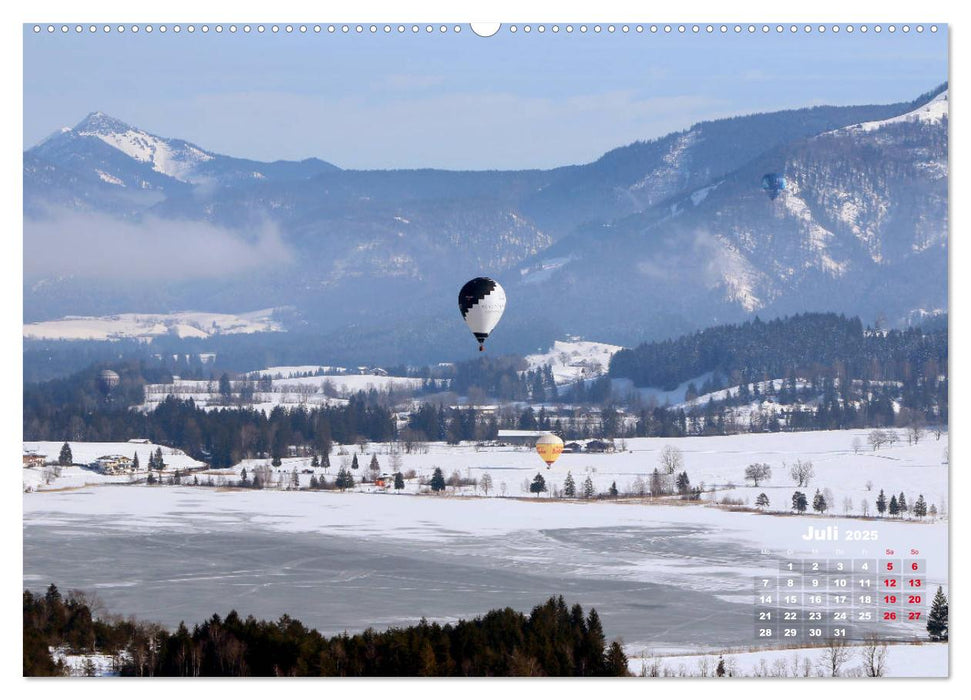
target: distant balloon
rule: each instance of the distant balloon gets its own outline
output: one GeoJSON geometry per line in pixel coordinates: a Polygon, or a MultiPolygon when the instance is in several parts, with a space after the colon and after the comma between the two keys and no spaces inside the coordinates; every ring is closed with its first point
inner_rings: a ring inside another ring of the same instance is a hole
{"type": "Polygon", "coordinates": [[[98,382],[101,389],[106,395],[119,384],[120,378],[118,374],[111,370],[103,370],[99,375],[98,382]]]}
{"type": "Polygon", "coordinates": [[[460,291],[458,301],[460,310],[465,321],[479,343],[479,350],[484,351],[483,344],[502,316],[506,305],[506,298],[503,288],[495,281],[486,277],[479,277],[471,280],[464,285],[460,291]]]}
{"type": "Polygon", "coordinates": [[[782,192],[786,190],[787,186],[787,182],[785,176],[777,173],[767,173],[762,177],[761,184],[761,189],[773,200],[782,192]]]}
{"type": "Polygon", "coordinates": [[[551,433],[546,433],[539,438],[536,443],[536,451],[547,465],[548,470],[562,453],[564,448],[564,444],[561,438],[551,433]]]}

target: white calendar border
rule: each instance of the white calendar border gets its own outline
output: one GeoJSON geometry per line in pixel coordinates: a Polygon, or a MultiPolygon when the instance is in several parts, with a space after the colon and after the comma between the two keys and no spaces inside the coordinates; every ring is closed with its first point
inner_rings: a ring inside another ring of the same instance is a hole
{"type": "MultiPolygon", "coordinates": [[[[815,0],[811,3],[750,2],[729,4],[704,0],[688,3],[558,0],[553,11],[521,0],[463,3],[434,0],[329,4],[278,0],[271,3],[241,0],[223,8],[182,0],[153,4],[114,1],[81,3],[56,0],[42,3],[24,3],[3,11],[4,93],[12,97],[2,115],[7,138],[2,145],[7,239],[2,276],[7,303],[1,356],[8,370],[21,368],[22,244],[15,232],[21,231],[23,23],[49,21],[200,22],[217,20],[321,22],[460,22],[477,21],[538,22],[810,22],[814,23],[906,22],[950,22],[951,76],[967,74],[971,27],[955,9],[956,3],[928,1],[918,3],[897,1],[848,3],[844,0],[815,0]]],[[[6,483],[0,492],[4,500],[5,523],[2,556],[8,570],[1,592],[6,645],[0,659],[6,684],[16,695],[33,697],[128,698],[132,693],[149,698],[228,692],[241,699],[273,692],[263,681],[238,682],[209,680],[189,685],[169,682],[139,683],[137,688],[130,682],[60,682],[24,681],[19,654],[20,613],[15,607],[22,591],[22,497],[18,488],[6,483]]],[[[425,698],[449,697],[461,692],[463,699],[534,693],[540,688],[521,680],[468,683],[440,680],[391,687],[388,680],[355,681],[355,686],[309,681],[288,684],[284,692],[296,696],[341,693],[378,697],[413,689],[425,698]]],[[[968,257],[962,237],[950,236],[951,296],[949,323],[952,330],[949,357],[967,356],[965,311],[953,302],[971,297],[963,270],[968,257]]],[[[952,128],[950,160],[951,180],[951,231],[963,230],[967,197],[955,197],[954,178],[971,159],[963,129],[956,140],[952,128]]],[[[928,681],[896,683],[883,681],[872,693],[909,699],[926,690],[941,698],[957,690],[957,684],[928,681]]],[[[20,402],[7,402],[2,408],[3,453],[13,462],[21,442],[20,402]]],[[[787,697],[806,698],[835,691],[859,694],[862,685],[832,680],[825,687],[782,681],[787,697]]],[[[659,686],[643,678],[610,682],[609,692],[632,697],[655,692],[672,692],[672,685],[659,686]]],[[[543,689],[572,699],[596,691],[593,685],[565,680],[544,682],[543,689]]],[[[957,428],[964,414],[965,399],[951,405],[952,453],[961,464],[963,441],[957,428]]],[[[717,688],[720,696],[747,698],[769,679],[752,679],[717,688]]],[[[962,83],[957,82],[949,95],[953,125],[962,123],[962,83]]],[[[957,367],[950,375],[950,396],[968,397],[966,374],[957,367]]],[[[950,586],[965,579],[969,564],[966,558],[952,559],[950,586]]],[[[960,469],[951,473],[950,493],[966,493],[969,479],[960,469]]],[[[967,677],[970,671],[952,666],[952,677],[967,677]]],[[[952,522],[962,523],[961,509],[951,509],[952,522]]],[[[957,658],[951,641],[951,661],[957,658]]]]}

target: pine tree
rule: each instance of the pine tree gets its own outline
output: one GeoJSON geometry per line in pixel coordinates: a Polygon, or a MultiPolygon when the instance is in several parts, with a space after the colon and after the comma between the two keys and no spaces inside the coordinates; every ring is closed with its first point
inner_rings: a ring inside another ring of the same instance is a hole
{"type": "Polygon", "coordinates": [[[608,492],[609,497],[614,498],[618,497],[618,491],[615,480],[611,485],[608,492]]]}
{"type": "Polygon", "coordinates": [[[71,447],[66,441],[61,447],[58,460],[58,464],[61,466],[70,466],[73,462],[73,457],[71,447]]]}
{"type": "Polygon", "coordinates": [[[336,479],[335,484],[341,491],[343,491],[354,486],[354,479],[352,473],[347,469],[342,467],[339,471],[336,479]]]}
{"type": "Polygon", "coordinates": [[[901,492],[897,500],[898,504],[899,511],[904,514],[909,511],[909,506],[908,506],[904,492],[901,492]]]}
{"type": "Polygon", "coordinates": [[[804,513],[808,506],[808,501],[805,493],[799,491],[795,491],[792,497],[792,508],[800,513],[804,513]]]}
{"type": "Polygon", "coordinates": [[[589,499],[595,497],[595,490],[593,482],[590,476],[588,475],[583,484],[583,488],[582,497],[585,499],[589,499]]]}
{"type": "Polygon", "coordinates": [[[686,471],[679,474],[676,480],[676,487],[679,494],[683,494],[687,493],[690,487],[690,481],[686,471]]]}
{"type": "Polygon", "coordinates": [[[430,482],[431,489],[435,492],[440,492],[445,490],[446,486],[445,479],[441,469],[442,468],[436,467],[430,482]]]}
{"type": "Polygon", "coordinates": [[[575,482],[572,476],[572,471],[571,473],[569,470],[564,482],[564,496],[568,498],[575,498],[576,494],[576,487],[575,482]]]}
{"type": "Polygon", "coordinates": [[[394,490],[401,490],[405,488],[405,482],[402,473],[399,471],[394,474],[394,490]]]}
{"type": "Polygon", "coordinates": [[[619,642],[614,641],[610,646],[605,659],[605,675],[612,676],[626,676],[630,675],[628,667],[628,659],[619,642]]]}
{"type": "Polygon", "coordinates": [[[824,496],[820,492],[818,488],[815,494],[812,506],[814,510],[822,514],[828,509],[828,505],[824,496]]]}
{"type": "Polygon", "coordinates": [[[891,496],[891,499],[889,503],[888,510],[890,516],[893,517],[898,515],[900,511],[898,502],[896,496],[891,496]]]}
{"type": "Polygon", "coordinates": [[[755,502],[758,507],[763,508],[767,508],[770,504],[768,496],[764,492],[760,493],[755,502]]]}
{"type": "Polygon", "coordinates": [[[876,507],[879,514],[881,516],[886,512],[887,508],[887,503],[885,495],[882,489],[881,490],[876,501],[876,507]]]}
{"type": "Polygon", "coordinates": [[[538,496],[541,493],[547,490],[545,480],[541,473],[537,473],[530,485],[530,491],[538,496]]]}
{"type": "Polygon", "coordinates": [[[605,637],[599,616],[595,609],[591,609],[586,622],[586,629],[580,644],[580,657],[578,663],[583,665],[585,675],[592,675],[599,676],[603,672],[604,660],[605,637]]]}
{"type": "Polygon", "coordinates": [[[919,494],[918,498],[913,507],[913,513],[919,520],[926,516],[928,511],[926,502],[921,494],[919,494]]]}
{"type": "Polygon", "coordinates": [[[295,490],[299,490],[300,485],[299,480],[299,475],[295,466],[291,472],[291,476],[290,483],[291,489],[295,490]]]}
{"type": "Polygon", "coordinates": [[[139,457],[137,451],[136,451],[133,458],[132,465],[132,470],[136,472],[140,469],[139,457]]]}
{"type": "Polygon", "coordinates": [[[147,482],[148,485],[154,485],[156,482],[156,480],[153,472],[150,471],[148,475],[147,482]]]}
{"type": "Polygon", "coordinates": [[[329,468],[330,466],[329,453],[326,451],[324,451],[321,458],[320,462],[320,466],[325,469],[329,468]]]}
{"type": "Polygon", "coordinates": [[[318,457],[315,453],[312,458],[311,465],[312,468],[317,468],[320,466],[320,462],[318,457]]]}
{"type": "Polygon", "coordinates": [[[355,470],[359,469],[359,465],[358,461],[357,454],[354,454],[352,460],[351,467],[354,471],[355,470]]]}
{"type": "Polygon", "coordinates": [[[165,465],[161,449],[161,447],[158,447],[155,454],[155,467],[159,472],[164,471],[165,465]]]}
{"type": "Polygon", "coordinates": [[[938,514],[938,510],[936,504],[931,504],[928,511],[929,515],[933,518],[936,518],[938,514]]]}
{"type": "Polygon", "coordinates": [[[724,660],[720,654],[718,661],[716,669],[716,677],[724,677],[726,674],[726,670],[724,660]]]}
{"type": "Polygon", "coordinates": [[[941,585],[939,586],[932,603],[930,611],[927,620],[927,630],[932,641],[948,641],[948,602],[946,597],[943,593],[941,585]]]}
{"type": "Polygon", "coordinates": [[[372,457],[369,466],[369,470],[373,472],[380,472],[380,466],[376,454],[372,454],[372,457]]]}
{"type": "Polygon", "coordinates": [[[248,487],[250,485],[248,475],[245,467],[241,470],[240,479],[240,486],[244,487],[248,487]]]}

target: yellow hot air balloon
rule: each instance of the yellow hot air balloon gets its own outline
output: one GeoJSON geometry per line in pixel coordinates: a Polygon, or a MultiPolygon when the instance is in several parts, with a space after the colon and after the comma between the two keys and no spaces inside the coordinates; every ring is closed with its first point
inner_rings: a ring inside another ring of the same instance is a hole
{"type": "Polygon", "coordinates": [[[536,451],[546,463],[548,470],[562,453],[564,448],[564,443],[559,437],[551,433],[546,433],[539,438],[536,443],[536,451]]]}

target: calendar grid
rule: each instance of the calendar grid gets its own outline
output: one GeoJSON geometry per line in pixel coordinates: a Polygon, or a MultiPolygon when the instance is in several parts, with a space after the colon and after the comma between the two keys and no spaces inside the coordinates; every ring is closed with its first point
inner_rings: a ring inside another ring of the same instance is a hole
{"type": "Polygon", "coordinates": [[[926,563],[924,559],[870,558],[811,559],[786,559],[780,562],[779,575],[755,577],[755,601],[754,620],[755,636],[759,641],[806,642],[811,643],[834,639],[860,640],[871,634],[877,624],[916,623],[922,625],[926,603],[924,594],[926,563]]]}

